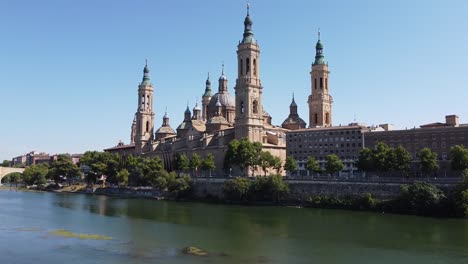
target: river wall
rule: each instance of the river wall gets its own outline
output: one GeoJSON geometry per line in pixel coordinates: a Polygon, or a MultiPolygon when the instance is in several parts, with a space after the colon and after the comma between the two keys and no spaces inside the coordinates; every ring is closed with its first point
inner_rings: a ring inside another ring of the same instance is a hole
{"type": "MultiPolygon", "coordinates": [[[[344,182],[322,181],[306,181],[290,180],[287,181],[290,191],[290,198],[293,200],[304,200],[311,196],[323,195],[341,197],[350,196],[355,197],[364,195],[367,193],[371,193],[373,197],[381,199],[391,199],[397,197],[400,193],[401,186],[406,183],[393,183],[371,182],[344,182]]],[[[215,197],[222,198],[223,192],[224,179],[193,179],[193,193],[195,197],[200,198],[215,197]]],[[[456,186],[453,184],[431,183],[440,189],[445,192],[452,190],[456,186]]]]}

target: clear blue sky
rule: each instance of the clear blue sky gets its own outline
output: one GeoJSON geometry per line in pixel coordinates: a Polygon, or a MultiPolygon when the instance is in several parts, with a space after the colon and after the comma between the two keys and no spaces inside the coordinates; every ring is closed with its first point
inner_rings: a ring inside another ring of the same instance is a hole
{"type": "MultiPolygon", "coordinates": [[[[149,60],[152,81],[155,85],[154,103],[156,128],[160,126],[166,105],[174,129],[181,121],[188,100],[192,109],[195,99],[202,96],[207,72],[211,72],[215,91],[223,60],[229,81],[229,91],[233,94],[236,75],[236,45],[242,36],[246,1],[192,0],[120,0],[54,0],[0,0],[0,112],[2,116],[0,140],[0,161],[34,150],[56,153],[77,153],[114,146],[119,140],[129,141],[130,127],[137,105],[137,85],[141,80],[145,57],[149,60]]],[[[264,107],[273,117],[273,123],[279,125],[288,116],[291,93],[295,92],[301,118],[308,121],[307,97],[310,93],[310,67],[314,57],[317,29],[321,29],[324,52],[330,68],[330,91],[334,98],[334,125],[351,123],[354,118],[367,124],[392,123],[402,128],[443,120],[446,114],[459,114],[462,122],[468,123],[468,18],[468,1],[408,0],[376,1],[372,0],[292,1],[253,0],[251,5],[254,33],[261,47],[261,76],[264,87],[263,97],[264,107]]]]}

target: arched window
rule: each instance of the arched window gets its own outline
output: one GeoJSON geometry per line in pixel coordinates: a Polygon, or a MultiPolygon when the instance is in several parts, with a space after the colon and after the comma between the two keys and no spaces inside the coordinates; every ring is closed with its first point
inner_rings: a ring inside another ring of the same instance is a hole
{"type": "Polygon", "coordinates": [[[318,124],[318,115],[316,112],[314,116],[315,118],[315,122],[313,123],[318,124]]]}
{"type": "Polygon", "coordinates": [[[146,124],[146,132],[149,132],[149,121],[147,121],[146,124]]]}
{"type": "Polygon", "coordinates": [[[253,73],[254,71],[254,76],[257,76],[257,62],[255,58],[254,57],[253,64],[254,70],[253,73]]]}
{"type": "Polygon", "coordinates": [[[317,89],[317,78],[314,78],[314,88],[317,89]]]}
{"type": "Polygon", "coordinates": [[[240,108],[240,113],[243,114],[244,112],[244,103],[245,102],[241,101],[240,108]]]}
{"type": "Polygon", "coordinates": [[[250,62],[249,58],[246,58],[246,74],[249,74],[250,70],[250,62]]]}
{"type": "Polygon", "coordinates": [[[329,121],[329,113],[326,113],[326,121],[325,119],[326,124],[327,124],[331,123],[329,121]]]}
{"type": "Polygon", "coordinates": [[[328,91],[328,78],[325,78],[325,87],[328,91]]]}
{"type": "Polygon", "coordinates": [[[239,75],[242,76],[243,74],[243,61],[244,60],[240,59],[239,64],[240,65],[239,70],[240,70],[239,75]]]}
{"type": "Polygon", "coordinates": [[[147,98],[146,103],[148,108],[149,108],[150,102],[149,95],[147,95],[147,98]]]}
{"type": "Polygon", "coordinates": [[[254,100],[253,103],[253,114],[258,114],[258,104],[257,100],[254,100]]]}
{"type": "Polygon", "coordinates": [[[324,78],[320,77],[320,87],[322,90],[323,86],[323,79],[324,78]]]}

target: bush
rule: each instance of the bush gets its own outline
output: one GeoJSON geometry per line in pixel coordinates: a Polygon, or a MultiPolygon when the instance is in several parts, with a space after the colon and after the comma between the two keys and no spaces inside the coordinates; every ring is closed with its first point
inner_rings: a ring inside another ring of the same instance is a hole
{"type": "Polygon", "coordinates": [[[223,187],[223,192],[224,196],[227,200],[241,202],[246,202],[248,199],[248,195],[251,188],[251,183],[250,179],[237,177],[237,178],[229,180],[226,181],[223,187]]]}
{"type": "Polygon", "coordinates": [[[424,183],[416,183],[409,186],[402,187],[402,192],[399,198],[401,204],[406,204],[409,212],[414,214],[423,215],[436,215],[440,212],[441,208],[441,204],[446,198],[444,194],[441,190],[434,186],[430,184],[424,183]]]}

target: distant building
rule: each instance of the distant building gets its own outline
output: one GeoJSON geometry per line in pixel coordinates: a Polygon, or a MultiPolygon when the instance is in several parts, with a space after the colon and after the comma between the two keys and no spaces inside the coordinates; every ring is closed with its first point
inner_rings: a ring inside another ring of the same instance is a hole
{"type": "MultiPolygon", "coordinates": [[[[420,150],[426,147],[437,153],[441,166],[440,175],[452,175],[449,164],[450,162],[450,148],[456,145],[462,145],[468,148],[468,124],[459,124],[459,117],[456,115],[447,115],[445,123],[439,122],[422,125],[418,128],[399,130],[392,130],[382,131],[374,130],[364,134],[364,147],[373,148],[379,141],[387,144],[392,147],[403,146],[413,157],[415,162],[418,162],[420,150]]],[[[417,164],[414,165],[416,170],[417,164]]]]}
{"type": "Polygon", "coordinates": [[[27,154],[26,155],[26,164],[27,166],[45,163],[49,163],[50,159],[50,155],[48,153],[33,151],[27,154]]]}
{"type": "Polygon", "coordinates": [[[26,153],[25,155],[17,156],[19,157],[14,157],[11,162],[11,166],[15,167],[16,166],[24,165],[25,167],[27,160],[26,153]]]}
{"type": "Polygon", "coordinates": [[[304,176],[309,175],[306,166],[307,159],[311,156],[317,159],[322,169],[325,169],[326,159],[326,155],[335,154],[343,161],[345,167],[342,172],[348,174],[357,170],[354,164],[357,160],[364,143],[362,134],[370,130],[368,127],[358,124],[351,124],[347,126],[342,126],[315,128],[300,129],[288,132],[286,136],[287,144],[287,155],[292,157],[298,162],[298,174],[304,176]]]}

